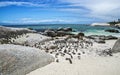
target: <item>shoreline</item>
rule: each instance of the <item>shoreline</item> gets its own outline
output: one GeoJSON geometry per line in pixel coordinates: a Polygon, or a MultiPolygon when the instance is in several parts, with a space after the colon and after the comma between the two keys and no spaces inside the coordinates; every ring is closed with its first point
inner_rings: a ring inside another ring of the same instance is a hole
{"type": "MultiPolygon", "coordinates": [[[[107,57],[102,56],[98,56],[94,55],[94,52],[93,55],[83,55],[80,60],[76,59],[73,60],[73,64],[71,64],[67,61],[63,61],[56,63],[58,62],[54,62],[42,68],[36,69],[38,70],[33,71],[26,75],[44,75],[42,74],[47,75],[80,75],[78,74],[87,75],[94,75],[92,74],[97,75],[95,74],[100,75],[119,75],[120,63],[119,64],[120,60],[119,61],[120,57],[120,53],[117,53],[112,56],[105,56],[107,57]]],[[[106,45],[105,47],[104,44],[100,44],[96,45],[95,43],[96,47],[96,49],[98,45],[99,48],[98,49],[101,48],[106,48],[104,49],[108,48],[106,46],[107,46],[109,46],[111,49],[114,44],[116,40],[108,40],[106,44],[106,45]]]]}
{"type": "Polygon", "coordinates": [[[97,75],[95,74],[100,75],[119,75],[120,63],[119,64],[120,60],[119,61],[120,57],[117,56],[120,56],[120,54],[117,55],[116,53],[116,57],[103,57],[91,58],[87,58],[79,60],[73,61],[76,63],[72,64],[72,65],[67,62],[65,63],[66,62],[62,63],[56,63],[54,62],[44,67],[31,72],[32,73],[26,74],[29,75],[44,75],[42,74],[47,75],[82,75],[80,74],[85,75],[97,75]]]}
{"type": "MultiPolygon", "coordinates": [[[[120,53],[112,53],[111,50],[114,44],[119,38],[117,38],[112,36],[106,37],[108,36],[90,36],[88,37],[84,36],[84,33],[77,34],[77,38],[76,39],[76,35],[64,34],[66,35],[52,37],[46,36],[36,32],[33,33],[29,32],[28,33],[24,33],[20,35],[16,35],[15,37],[9,38],[10,42],[6,42],[7,44],[11,44],[15,46],[17,45],[22,47],[26,47],[35,48],[48,54],[52,57],[54,57],[54,62],[44,67],[40,68],[37,69],[27,74],[28,75],[62,75],[76,75],[80,74],[85,75],[91,75],[99,73],[103,75],[111,75],[115,73],[116,75],[120,72],[115,70],[116,67],[119,71],[120,68],[120,63],[119,65],[120,59],[119,61],[120,55],[120,53]],[[104,67],[102,66],[106,66],[106,70],[104,67]],[[115,68],[113,69],[110,67],[114,67],[115,68]],[[99,71],[97,70],[102,69],[99,71]],[[114,61],[116,62],[111,62],[114,61]],[[49,69],[52,68],[54,69],[49,69]],[[90,69],[93,68],[95,69],[90,69]],[[109,71],[110,69],[110,73],[109,71]],[[107,39],[109,40],[106,40],[107,39]],[[89,72],[86,72],[87,71],[89,72]]],[[[71,31],[71,28],[66,28],[62,30],[68,31],[71,31]]],[[[6,44],[0,44],[1,46],[6,44]]],[[[47,32],[51,32],[53,31],[49,31],[47,32]]],[[[33,64],[35,63],[30,63],[33,64]]],[[[34,57],[33,59],[35,59],[34,57]]],[[[42,65],[41,63],[40,65],[42,65]]],[[[11,48],[12,50],[12,47],[11,48]]],[[[17,50],[17,47],[16,48],[17,50]]],[[[26,49],[27,51],[27,48],[26,49]]]]}
{"type": "MultiPolygon", "coordinates": [[[[53,24],[50,25],[50,26],[48,26],[49,24],[47,24],[47,26],[43,27],[43,25],[37,25],[37,26],[34,26],[34,25],[23,25],[23,26],[18,26],[18,27],[21,27],[21,28],[29,28],[32,29],[38,32],[42,32],[43,33],[45,30],[51,29],[52,30],[54,29],[56,31],[58,28],[66,28],[69,27],[73,29],[73,31],[70,33],[77,34],[77,33],[81,32],[88,36],[90,35],[107,35],[108,36],[108,35],[112,35],[117,37],[120,37],[120,35],[119,35],[120,33],[110,33],[110,32],[105,32],[106,29],[115,29],[115,30],[119,30],[119,32],[120,32],[120,30],[118,29],[115,26],[113,27],[113,26],[107,26],[107,28],[104,29],[104,26],[91,26],[91,25],[80,25],[78,24],[78,25],[77,24],[72,24],[73,25],[73,27],[71,25],[69,26],[69,24],[68,25],[67,24],[64,25],[64,24],[59,24],[59,26],[58,26],[54,24],[55,26],[52,27],[51,25],[53,24]],[[81,26],[83,26],[83,28],[84,28],[84,26],[86,27],[86,26],[90,26],[90,27],[87,27],[89,29],[84,31],[84,29],[81,29],[79,30],[79,29],[76,29],[76,27],[74,28],[74,26],[78,26],[77,28],[81,28],[81,26]],[[90,29],[92,27],[93,29],[90,29]],[[98,29],[96,29],[97,27],[98,29]],[[54,27],[56,27],[54,28],[54,27]],[[57,27],[56,26],[57,26],[57,27]],[[80,27],[79,26],[80,26],[80,27]],[[102,30],[101,29],[102,29],[102,30]]],[[[13,27],[17,27],[17,26],[13,26],[13,27]]],[[[10,27],[12,27],[11,25],[10,27]]]]}

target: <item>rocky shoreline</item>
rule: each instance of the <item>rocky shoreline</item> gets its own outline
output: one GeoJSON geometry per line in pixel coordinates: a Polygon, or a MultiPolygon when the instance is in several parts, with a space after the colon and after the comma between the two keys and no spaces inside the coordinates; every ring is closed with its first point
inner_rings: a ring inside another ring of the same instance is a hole
{"type": "MultiPolygon", "coordinates": [[[[62,37],[67,36],[75,38],[80,38],[85,37],[89,39],[91,39],[98,43],[105,43],[105,40],[114,40],[118,39],[118,37],[110,35],[109,36],[103,35],[94,35],[84,36],[86,35],[82,32],[77,33],[79,34],[74,34],[70,33],[74,30],[73,29],[69,27],[67,28],[63,28],[53,29],[49,29],[45,30],[42,32],[40,32],[40,34],[50,37],[62,37]]],[[[117,30],[111,29],[105,30],[107,32],[119,33],[119,31],[117,30]]]]}
{"type": "MultiPolygon", "coordinates": [[[[51,29],[46,30],[43,32],[37,32],[33,30],[27,29],[17,29],[5,27],[0,27],[0,31],[2,31],[0,36],[0,53],[3,53],[5,48],[5,50],[8,50],[4,53],[10,54],[4,58],[7,60],[3,61],[0,61],[0,68],[4,68],[2,67],[4,63],[8,62],[9,55],[12,57],[10,53],[7,53],[7,51],[11,51],[10,52],[15,49],[15,52],[19,55],[20,48],[21,49],[24,51],[29,55],[27,57],[24,53],[23,56],[24,57],[19,59],[22,61],[25,59],[24,61],[30,65],[35,64],[36,63],[30,63],[26,61],[30,58],[31,58],[31,55],[29,51],[31,51],[33,52],[33,56],[32,56],[35,61],[37,56],[35,54],[37,53],[33,51],[37,49],[39,53],[39,50],[44,52],[43,55],[48,55],[48,60],[50,57],[50,62],[44,61],[47,63],[37,63],[40,65],[46,65],[52,62],[60,63],[61,62],[69,62],[69,64],[74,64],[75,62],[73,61],[78,60],[80,60],[87,56],[88,57],[106,57],[110,57],[114,56],[114,53],[118,53],[120,49],[119,46],[120,44],[119,37],[111,36],[113,35],[108,36],[102,35],[93,35],[87,36],[83,33],[81,32],[77,34],[72,34],[73,29],[68,27],[69,28],[58,28],[57,30],[51,29]],[[116,40],[118,40],[115,45],[112,43],[112,41],[113,39],[115,43],[116,40]],[[3,46],[7,46],[4,48],[3,50],[3,46]],[[5,41],[6,39],[7,41],[7,42],[5,41]],[[110,43],[107,42],[109,41],[110,43]],[[4,38],[3,36],[4,34],[4,38]],[[112,46],[114,45],[114,47],[112,46]]],[[[9,67],[14,64],[7,64],[6,63],[6,68],[9,68],[4,70],[2,69],[0,69],[1,74],[4,73],[8,73],[7,69],[8,70],[12,69],[9,67]]],[[[35,65],[32,67],[34,67],[32,70],[32,68],[28,70],[28,72],[26,68],[26,72],[23,73],[26,74],[35,69],[39,68],[40,67],[35,67],[35,65]]],[[[41,59],[41,55],[40,57],[38,56],[38,59],[40,59],[40,61],[47,60],[45,57],[45,59],[41,59]]],[[[16,54],[13,53],[14,60],[17,60],[16,54]]],[[[25,62],[24,64],[20,63],[21,66],[25,65],[25,62]]],[[[2,57],[4,56],[0,55],[0,59],[2,59],[2,57]]],[[[16,71],[13,70],[13,72],[10,72],[11,74],[16,71]]],[[[21,69],[20,71],[22,72],[23,70],[21,69]]],[[[20,62],[15,62],[18,63],[20,62]]],[[[42,58],[44,58],[43,56],[42,58]]],[[[11,58],[10,60],[12,60],[11,58]]],[[[30,59],[29,61],[31,61],[30,59]]],[[[12,62],[14,63],[14,61],[12,62]]],[[[17,64],[16,66],[18,66],[17,64]]],[[[22,52],[21,53],[22,55],[22,52]]],[[[14,69],[14,66],[13,67],[14,69]]]]}

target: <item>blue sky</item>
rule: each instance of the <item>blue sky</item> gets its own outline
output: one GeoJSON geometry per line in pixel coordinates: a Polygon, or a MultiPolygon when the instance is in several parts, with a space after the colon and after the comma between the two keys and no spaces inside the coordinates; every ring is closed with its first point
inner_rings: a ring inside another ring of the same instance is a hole
{"type": "Polygon", "coordinates": [[[116,20],[120,17],[119,12],[120,14],[120,0],[0,0],[0,23],[6,23],[23,24],[37,24],[41,23],[41,24],[45,23],[57,24],[55,23],[62,24],[60,23],[66,24],[70,23],[70,24],[74,23],[81,24],[89,24],[95,22],[106,22],[116,20]]]}

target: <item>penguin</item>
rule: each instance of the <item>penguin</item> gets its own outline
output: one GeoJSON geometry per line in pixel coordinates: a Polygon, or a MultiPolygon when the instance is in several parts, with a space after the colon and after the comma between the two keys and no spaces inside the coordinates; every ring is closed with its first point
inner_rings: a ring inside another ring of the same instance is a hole
{"type": "Polygon", "coordinates": [[[68,60],[70,64],[72,64],[72,60],[70,58],[66,58],[66,60],[68,60]]]}

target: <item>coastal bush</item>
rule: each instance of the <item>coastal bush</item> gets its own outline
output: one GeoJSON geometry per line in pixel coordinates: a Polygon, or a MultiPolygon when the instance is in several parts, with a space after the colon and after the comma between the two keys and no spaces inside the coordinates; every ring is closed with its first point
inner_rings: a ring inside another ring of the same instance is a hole
{"type": "Polygon", "coordinates": [[[107,23],[111,25],[111,26],[115,26],[115,24],[119,24],[120,23],[120,19],[117,20],[119,21],[112,21],[107,23]]]}
{"type": "Polygon", "coordinates": [[[104,31],[114,33],[120,33],[119,30],[112,29],[108,29],[104,31]]]}
{"type": "Polygon", "coordinates": [[[118,24],[118,23],[114,21],[112,22],[108,22],[108,24],[110,24],[111,26],[115,26],[113,25],[118,24]]]}

